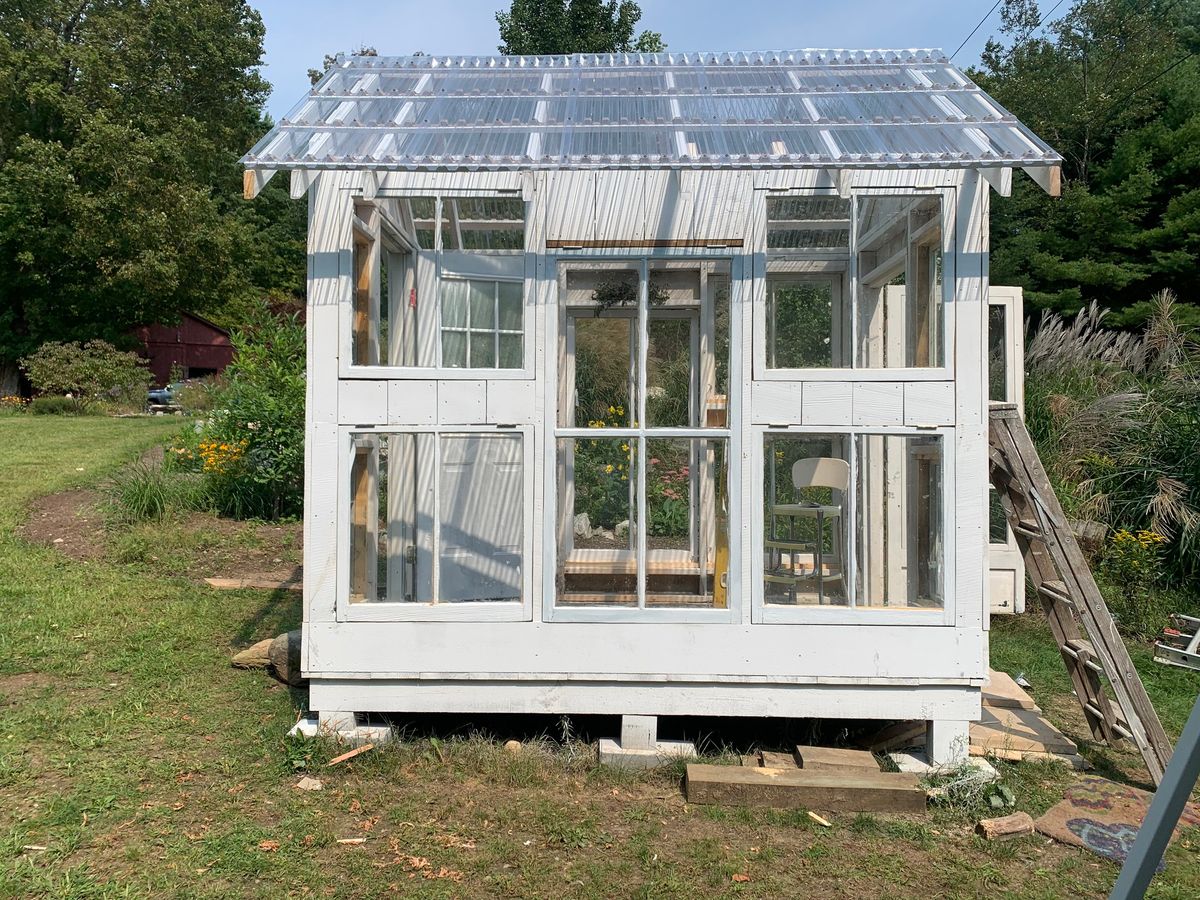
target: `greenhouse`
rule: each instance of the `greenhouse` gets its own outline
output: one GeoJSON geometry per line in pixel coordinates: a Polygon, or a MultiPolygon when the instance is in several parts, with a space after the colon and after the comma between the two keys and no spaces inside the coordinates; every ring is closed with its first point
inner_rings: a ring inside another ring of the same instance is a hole
{"type": "Polygon", "coordinates": [[[323,726],[345,731],[371,712],[517,712],[621,715],[630,726],[670,714],[927,720],[932,756],[945,761],[965,752],[967,722],[979,717],[990,609],[1020,605],[1021,565],[988,496],[988,399],[1015,399],[1020,377],[1019,292],[988,285],[988,194],[1009,194],[1015,168],[1057,194],[1060,157],[935,50],[779,52],[530,57],[343,57],[244,159],[247,197],[286,169],[294,197],[308,196],[308,375],[303,666],[323,726]]]}

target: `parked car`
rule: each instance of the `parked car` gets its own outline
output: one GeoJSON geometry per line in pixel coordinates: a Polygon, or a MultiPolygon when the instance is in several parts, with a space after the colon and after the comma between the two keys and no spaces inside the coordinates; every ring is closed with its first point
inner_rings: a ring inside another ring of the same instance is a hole
{"type": "Polygon", "coordinates": [[[170,383],[163,387],[149,389],[148,394],[147,401],[150,406],[170,406],[175,405],[175,399],[177,392],[187,383],[183,381],[178,381],[170,383]]]}

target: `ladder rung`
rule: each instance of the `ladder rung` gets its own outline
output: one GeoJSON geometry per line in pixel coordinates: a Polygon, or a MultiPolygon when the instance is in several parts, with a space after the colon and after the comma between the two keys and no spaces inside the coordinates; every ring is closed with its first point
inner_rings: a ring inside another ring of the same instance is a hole
{"type": "Polygon", "coordinates": [[[1062,652],[1079,662],[1080,655],[1084,655],[1084,662],[1087,667],[1098,673],[1103,674],[1103,668],[1095,659],[1094,652],[1089,642],[1082,640],[1072,640],[1063,645],[1062,652]]]}
{"type": "Polygon", "coordinates": [[[1013,528],[1014,533],[1025,537],[1032,540],[1046,541],[1041,529],[1035,523],[1031,523],[1024,521],[1019,521],[1013,528]]]}
{"type": "Polygon", "coordinates": [[[1048,597],[1054,600],[1066,603],[1070,605],[1075,605],[1074,600],[1068,592],[1065,582],[1055,580],[1041,582],[1037,587],[1037,590],[1040,595],[1048,597]]]}

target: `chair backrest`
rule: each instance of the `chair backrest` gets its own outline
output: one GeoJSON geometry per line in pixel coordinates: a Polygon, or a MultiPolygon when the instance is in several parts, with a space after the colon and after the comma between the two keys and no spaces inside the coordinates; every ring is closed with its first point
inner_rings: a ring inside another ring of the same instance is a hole
{"type": "Polygon", "coordinates": [[[845,460],[838,458],[815,457],[797,460],[792,467],[793,484],[798,489],[813,487],[824,487],[844,492],[848,490],[850,475],[849,465],[845,460]]]}

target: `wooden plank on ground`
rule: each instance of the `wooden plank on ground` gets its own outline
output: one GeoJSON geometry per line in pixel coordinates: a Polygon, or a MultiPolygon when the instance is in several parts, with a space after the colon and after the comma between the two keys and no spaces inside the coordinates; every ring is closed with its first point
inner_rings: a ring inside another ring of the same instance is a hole
{"type": "Polygon", "coordinates": [[[284,579],[277,579],[261,577],[250,577],[248,578],[204,578],[205,582],[213,588],[226,590],[249,589],[302,591],[303,587],[302,577],[291,577],[284,579]]]}
{"type": "Polygon", "coordinates": [[[1014,679],[1006,673],[989,668],[989,681],[984,687],[982,693],[982,702],[984,706],[995,708],[1011,708],[1031,710],[1040,712],[1040,709],[1030,695],[1016,683],[1014,679]]]}
{"type": "Polygon", "coordinates": [[[687,768],[686,788],[688,801],[692,803],[848,812],[916,813],[926,811],[926,795],[915,774],[856,771],[845,773],[691,764],[687,768]]]}
{"type": "Polygon", "coordinates": [[[970,745],[986,751],[995,750],[1009,750],[1075,754],[1078,746],[1033,710],[1011,709],[994,709],[985,707],[982,711],[982,720],[970,725],[970,745]]]}
{"type": "Polygon", "coordinates": [[[1066,765],[1077,771],[1085,771],[1091,767],[1084,757],[1073,753],[1059,753],[1013,750],[1001,748],[985,749],[981,747],[971,746],[969,750],[969,755],[977,757],[989,757],[1017,762],[1026,762],[1049,761],[1066,765]]]}
{"type": "Polygon", "coordinates": [[[769,768],[779,768],[783,769],[796,768],[798,763],[797,758],[792,754],[788,753],[763,750],[760,755],[761,761],[761,766],[769,768]]]}
{"type": "Polygon", "coordinates": [[[835,771],[862,770],[878,772],[880,769],[878,761],[871,751],[799,745],[796,748],[796,759],[802,769],[809,771],[835,771]]]}

